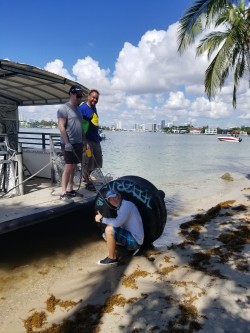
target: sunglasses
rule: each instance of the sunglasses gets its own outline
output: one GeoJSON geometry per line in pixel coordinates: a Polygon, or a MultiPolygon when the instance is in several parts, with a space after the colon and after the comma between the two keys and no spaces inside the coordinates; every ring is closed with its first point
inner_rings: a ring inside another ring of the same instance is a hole
{"type": "Polygon", "coordinates": [[[76,94],[77,99],[78,98],[82,98],[84,96],[82,95],[78,95],[76,94]]]}

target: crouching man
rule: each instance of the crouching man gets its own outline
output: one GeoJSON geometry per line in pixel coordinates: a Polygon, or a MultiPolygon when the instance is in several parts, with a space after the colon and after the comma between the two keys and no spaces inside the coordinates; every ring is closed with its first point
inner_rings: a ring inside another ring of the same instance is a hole
{"type": "Polygon", "coordinates": [[[98,264],[103,265],[115,265],[118,263],[118,259],[116,255],[116,244],[122,245],[127,248],[131,255],[135,255],[139,251],[140,247],[143,243],[144,239],[144,232],[142,220],[139,212],[135,204],[122,198],[118,192],[114,190],[108,190],[105,196],[105,200],[112,206],[117,210],[117,218],[105,218],[98,212],[95,218],[96,222],[106,224],[105,232],[102,237],[106,240],[108,249],[108,256],[104,259],[98,261],[98,264]]]}

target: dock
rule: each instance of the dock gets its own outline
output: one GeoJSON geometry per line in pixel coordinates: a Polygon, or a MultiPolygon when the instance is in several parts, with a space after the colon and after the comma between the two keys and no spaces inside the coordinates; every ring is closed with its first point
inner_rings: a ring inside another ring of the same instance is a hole
{"type": "Polygon", "coordinates": [[[29,193],[19,196],[4,198],[4,195],[0,200],[0,234],[8,232],[34,224],[42,222],[50,219],[57,218],[63,215],[82,211],[86,209],[93,209],[93,217],[94,215],[94,204],[96,193],[86,190],[84,185],[81,186],[78,191],[84,197],[75,197],[73,203],[66,203],[60,200],[60,192],[61,188],[58,186],[52,186],[49,180],[45,180],[41,181],[39,178],[35,178],[30,182],[26,184],[26,189],[29,193]]]}

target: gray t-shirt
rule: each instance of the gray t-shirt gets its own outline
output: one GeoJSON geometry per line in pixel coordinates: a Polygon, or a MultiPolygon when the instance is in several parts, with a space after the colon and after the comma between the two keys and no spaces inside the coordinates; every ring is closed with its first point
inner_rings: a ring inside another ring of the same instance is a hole
{"type": "MultiPolygon", "coordinates": [[[[66,130],[69,140],[70,143],[72,144],[83,143],[82,117],[81,112],[78,106],[74,106],[72,105],[68,102],[60,106],[60,107],[57,112],[57,117],[66,119],[66,130]]],[[[61,138],[61,142],[64,143],[62,137],[61,138]]]]}

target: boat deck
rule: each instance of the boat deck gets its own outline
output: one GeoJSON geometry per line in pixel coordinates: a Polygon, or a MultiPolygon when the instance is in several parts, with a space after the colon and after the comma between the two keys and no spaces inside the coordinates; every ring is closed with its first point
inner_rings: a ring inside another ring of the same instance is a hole
{"type": "Polygon", "coordinates": [[[97,193],[86,190],[84,185],[82,184],[78,192],[84,195],[82,198],[74,198],[74,203],[67,203],[63,202],[59,199],[61,187],[56,186],[52,186],[50,180],[35,178],[33,180],[26,183],[25,188],[25,195],[8,198],[0,198],[0,234],[4,233],[36,223],[42,222],[46,220],[58,217],[65,214],[78,211],[78,210],[94,208],[94,201],[97,193]]]}

